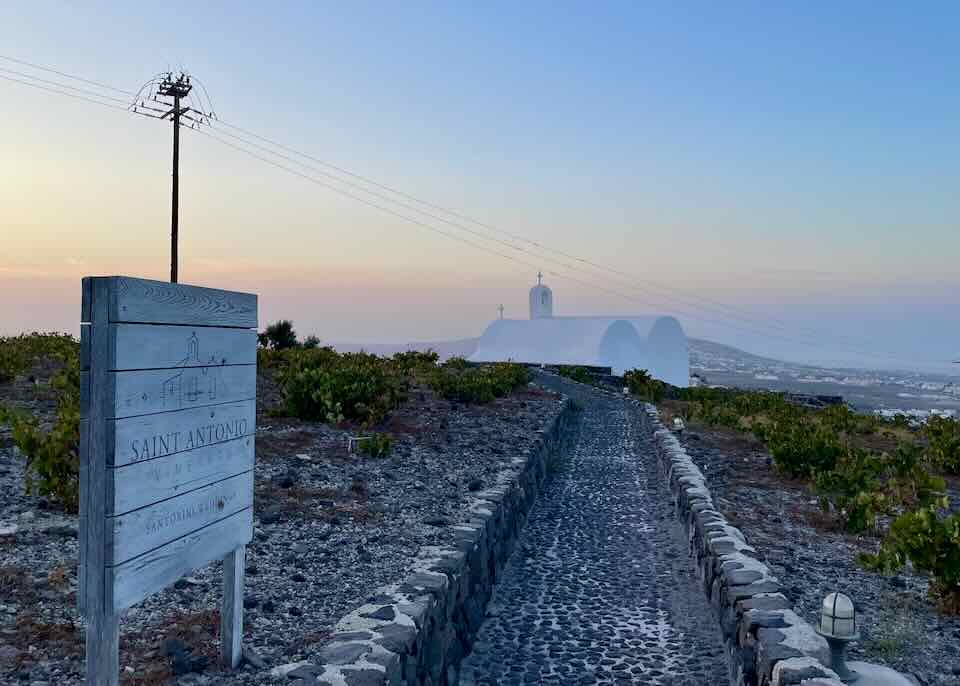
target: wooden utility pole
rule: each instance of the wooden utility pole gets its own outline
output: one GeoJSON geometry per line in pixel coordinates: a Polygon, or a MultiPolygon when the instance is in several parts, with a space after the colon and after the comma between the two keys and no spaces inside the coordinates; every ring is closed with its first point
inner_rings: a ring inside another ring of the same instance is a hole
{"type": "Polygon", "coordinates": [[[179,145],[180,97],[175,97],[174,113],[172,118],[173,122],[172,200],[171,211],[171,273],[170,280],[173,284],[178,282],[178,220],[179,198],[179,145]]]}
{"type": "Polygon", "coordinates": [[[170,119],[173,123],[172,197],[171,202],[171,257],[170,280],[173,284],[178,282],[179,202],[179,157],[180,127],[189,125],[192,129],[209,123],[214,116],[208,96],[206,105],[192,93],[193,88],[190,75],[182,71],[176,75],[171,72],[159,75],[145,84],[137,94],[130,108],[134,113],[158,119],[170,119]],[[182,107],[182,101],[188,100],[197,107],[182,107]],[[208,107],[209,113],[197,108],[208,107]],[[163,109],[156,107],[153,103],[162,105],[163,109]]]}
{"type": "Polygon", "coordinates": [[[178,237],[179,193],[179,132],[182,115],[190,112],[192,108],[181,108],[181,100],[187,97],[192,89],[189,75],[181,72],[175,79],[170,73],[158,84],[157,95],[173,98],[173,108],[161,117],[165,119],[169,116],[173,123],[172,199],[171,204],[171,260],[170,281],[175,284],[178,280],[178,237]]]}

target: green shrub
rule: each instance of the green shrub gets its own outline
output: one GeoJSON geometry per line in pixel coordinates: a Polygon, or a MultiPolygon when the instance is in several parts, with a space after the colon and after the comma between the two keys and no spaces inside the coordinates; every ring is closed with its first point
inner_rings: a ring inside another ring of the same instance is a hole
{"type": "Polygon", "coordinates": [[[315,349],[320,347],[320,339],[315,335],[310,335],[302,342],[302,347],[306,349],[315,349]]]}
{"type": "Polygon", "coordinates": [[[866,450],[849,449],[839,456],[833,468],[827,471],[817,472],[815,479],[815,487],[820,496],[821,507],[826,511],[832,509],[838,514],[845,529],[854,532],[861,532],[876,529],[878,515],[888,513],[890,505],[885,494],[880,490],[881,478],[887,469],[881,456],[866,450]]]}
{"type": "Polygon", "coordinates": [[[757,431],[762,437],[778,470],[791,477],[811,477],[817,472],[832,470],[845,448],[839,437],[829,430],[815,423],[803,421],[787,415],[777,417],[757,431]]]}
{"type": "Polygon", "coordinates": [[[937,502],[900,516],[891,524],[890,529],[877,554],[860,554],[859,561],[867,568],[890,574],[902,569],[909,560],[915,568],[931,574],[930,593],[945,611],[960,614],[960,513],[949,514],[949,502],[945,495],[937,502]]]}
{"type": "Polygon", "coordinates": [[[560,365],[557,370],[559,375],[570,379],[576,382],[581,383],[588,384],[592,383],[592,377],[587,369],[581,366],[576,366],[560,365]]]}
{"type": "Polygon", "coordinates": [[[78,354],[79,344],[71,335],[56,333],[34,333],[9,337],[0,337],[0,383],[9,382],[24,373],[37,361],[43,358],[51,358],[59,360],[65,360],[78,354]]]}
{"type": "Polygon", "coordinates": [[[268,325],[263,333],[258,334],[258,342],[261,347],[269,348],[275,350],[283,350],[293,348],[298,345],[296,334],[294,330],[292,321],[288,320],[280,320],[272,324],[268,325]]]}
{"type": "Polygon", "coordinates": [[[79,500],[80,385],[79,350],[73,338],[71,346],[62,341],[53,346],[59,351],[53,354],[64,364],[50,381],[57,394],[57,415],[51,427],[43,427],[37,418],[23,411],[0,406],[0,422],[11,425],[13,441],[25,458],[26,492],[35,492],[58,499],[68,511],[77,512],[79,500]]]}
{"type": "Polygon", "coordinates": [[[529,373],[526,367],[520,364],[505,362],[473,366],[468,365],[462,358],[453,358],[434,370],[429,383],[436,393],[445,399],[468,403],[485,403],[506,395],[516,388],[529,382],[529,373]]]}
{"type": "Polygon", "coordinates": [[[393,440],[388,434],[382,433],[376,433],[364,440],[360,440],[358,444],[359,451],[373,458],[384,458],[389,456],[392,448],[393,440]]]}
{"type": "Polygon", "coordinates": [[[934,415],[929,417],[923,429],[924,434],[929,442],[929,449],[933,461],[940,469],[953,474],[960,474],[960,420],[953,418],[947,418],[934,415]]]}
{"type": "Polygon", "coordinates": [[[438,364],[439,356],[434,350],[428,350],[423,352],[412,350],[403,352],[395,353],[390,360],[398,372],[409,375],[420,373],[431,370],[438,364]]]}
{"type": "Polygon", "coordinates": [[[907,509],[929,506],[945,493],[945,480],[930,474],[921,447],[902,443],[895,452],[880,454],[860,449],[850,449],[841,455],[832,471],[817,472],[815,482],[817,491],[821,494],[821,505],[826,509],[834,509],[839,515],[845,529],[855,532],[876,529],[879,516],[897,514],[907,509]]]}
{"type": "Polygon", "coordinates": [[[643,399],[653,402],[660,402],[663,398],[666,390],[666,386],[663,382],[653,378],[646,369],[635,370],[635,369],[626,371],[623,378],[629,392],[643,399]]]}
{"type": "Polygon", "coordinates": [[[280,370],[280,378],[288,411],[294,416],[309,420],[337,423],[345,420],[355,420],[367,425],[374,423],[400,404],[405,397],[407,382],[382,358],[365,353],[338,353],[328,347],[309,350],[298,349],[289,351],[285,366],[280,370]]]}

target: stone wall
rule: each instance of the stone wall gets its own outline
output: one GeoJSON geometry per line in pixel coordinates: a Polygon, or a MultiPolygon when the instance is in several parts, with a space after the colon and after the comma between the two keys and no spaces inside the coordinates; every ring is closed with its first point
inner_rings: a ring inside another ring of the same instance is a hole
{"type": "Polygon", "coordinates": [[[812,626],[795,613],[789,600],[781,591],[781,584],[768,567],[760,561],[740,530],[732,526],[715,507],[705,477],[673,434],[664,427],[654,406],[638,403],[644,425],[653,435],[661,470],[674,496],[677,515],[688,534],[691,556],[697,567],[703,590],[715,611],[727,650],[731,684],[738,686],[778,686],[803,683],[842,686],[835,672],[823,665],[830,663],[827,642],[815,632],[812,626]]]}
{"type": "Polygon", "coordinates": [[[495,487],[479,493],[470,508],[471,520],[455,527],[459,544],[455,547],[440,547],[422,551],[413,571],[403,582],[376,590],[368,603],[338,621],[332,641],[321,650],[321,664],[302,663],[288,666],[274,676],[296,679],[292,684],[334,686],[452,686],[458,682],[459,666],[482,623],[494,585],[515,544],[529,512],[553,464],[565,453],[573,437],[577,412],[573,403],[567,399],[556,419],[540,436],[528,454],[514,458],[515,471],[505,473],[495,487]]]}

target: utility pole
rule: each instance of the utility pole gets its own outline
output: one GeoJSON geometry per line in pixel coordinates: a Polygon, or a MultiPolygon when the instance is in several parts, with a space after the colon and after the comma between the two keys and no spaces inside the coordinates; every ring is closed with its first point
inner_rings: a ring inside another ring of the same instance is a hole
{"type": "Polygon", "coordinates": [[[181,72],[175,80],[171,73],[159,84],[157,91],[158,95],[173,98],[173,108],[160,118],[165,119],[169,116],[173,123],[172,197],[171,204],[171,261],[170,280],[173,284],[178,282],[178,237],[179,201],[179,134],[181,115],[189,112],[190,108],[181,108],[181,100],[187,97],[192,89],[189,76],[181,72]]]}
{"type": "Polygon", "coordinates": [[[211,112],[202,111],[203,105],[196,107],[184,107],[183,102],[189,100],[194,104],[197,100],[190,95],[193,89],[190,75],[182,71],[178,74],[169,72],[157,76],[142,87],[131,107],[132,112],[154,118],[173,121],[172,186],[171,209],[171,245],[170,280],[173,284],[178,282],[179,257],[178,253],[179,233],[179,170],[180,130],[184,120],[190,122],[191,128],[209,123],[213,115],[210,105],[211,112]],[[153,106],[147,102],[163,105],[164,109],[153,106]],[[145,91],[145,97],[141,98],[145,91]]]}

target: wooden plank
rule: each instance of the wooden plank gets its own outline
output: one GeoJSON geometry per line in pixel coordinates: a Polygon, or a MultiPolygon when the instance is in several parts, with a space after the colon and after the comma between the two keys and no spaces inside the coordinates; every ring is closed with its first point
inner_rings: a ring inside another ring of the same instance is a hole
{"type": "Polygon", "coordinates": [[[81,500],[83,504],[82,529],[79,539],[84,545],[81,593],[85,596],[77,601],[87,620],[86,643],[86,683],[98,686],[117,686],[119,679],[119,620],[115,614],[106,611],[107,603],[105,577],[107,519],[105,515],[106,469],[106,420],[113,407],[113,386],[109,378],[107,359],[109,349],[108,334],[108,310],[109,300],[108,283],[100,278],[84,281],[84,293],[90,324],[86,331],[89,338],[90,371],[84,372],[86,388],[81,392],[87,408],[82,413],[87,422],[81,446],[81,500]]]}
{"type": "Polygon", "coordinates": [[[110,320],[114,322],[129,322],[155,324],[174,324],[208,326],[230,326],[248,328],[257,328],[257,296],[253,294],[233,292],[216,289],[123,277],[110,277],[112,284],[112,298],[110,306],[110,320]]]}
{"type": "Polygon", "coordinates": [[[90,410],[90,380],[91,376],[89,371],[81,371],[80,376],[80,401],[81,405],[80,412],[81,419],[87,418],[90,410]]]}
{"type": "Polygon", "coordinates": [[[120,515],[174,497],[251,470],[254,465],[254,437],[249,436],[175,454],[143,461],[116,468],[109,468],[107,476],[108,490],[107,497],[108,515],[120,515]]]}
{"type": "Polygon", "coordinates": [[[226,667],[233,669],[239,667],[242,657],[244,576],[245,548],[241,545],[224,558],[223,567],[223,597],[221,607],[221,663],[226,667]]]}
{"type": "Polygon", "coordinates": [[[256,365],[251,365],[220,367],[205,367],[135,371],[110,372],[115,388],[115,403],[113,418],[119,418],[254,399],[256,394],[256,365]]]}
{"type": "Polygon", "coordinates": [[[79,517],[78,536],[79,547],[78,552],[78,588],[77,592],[78,612],[81,616],[85,616],[85,609],[87,597],[86,580],[86,557],[88,528],[86,511],[89,505],[89,487],[87,483],[88,469],[88,459],[83,459],[88,453],[87,445],[89,438],[89,419],[80,419],[80,452],[81,458],[79,466],[79,502],[78,513],[79,517]]]}
{"type": "Polygon", "coordinates": [[[92,303],[92,291],[93,277],[83,277],[81,285],[81,324],[89,323],[91,321],[92,303]]]}
{"type": "Polygon", "coordinates": [[[198,531],[186,535],[161,547],[107,570],[108,585],[112,590],[113,611],[118,612],[163,589],[194,570],[217,559],[223,558],[238,547],[248,544],[252,538],[253,508],[249,507],[198,531]]]}
{"type": "Polygon", "coordinates": [[[89,686],[119,686],[119,616],[115,613],[106,613],[100,612],[91,615],[88,619],[85,635],[86,651],[86,678],[85,683],[89,686]]]}
{"type": "Polygon", "coordinates": [[[80,371],[88,371],[90,367],[90,347],[89,324],[81,324],[80,371]]]}
{"type": "Polygon", "coordinates": [[[253,436],[256,431],[256,400],[252,400],[118,419],[107,424],[108,441],[106,458],[108,465],[120,466],[216,444],[246,436],[253,436]]]}
{"type": "Polygon", "coordinates": [[[129,370],[195,367],[247,364],[255,364],[257,360],[255,330],[218,327],[195,327],[175,325],[112,324],[110,370],[129,370]]]}
{"type": "Polygon", "coordinates": [[[253,506],[253,471],[244,473],[176,497],[124,514],[106,519],[108,528],[112,533],[107,540],[106,563],[111,566],[115,566],[207,526],[245,508],[253,506]]]}

